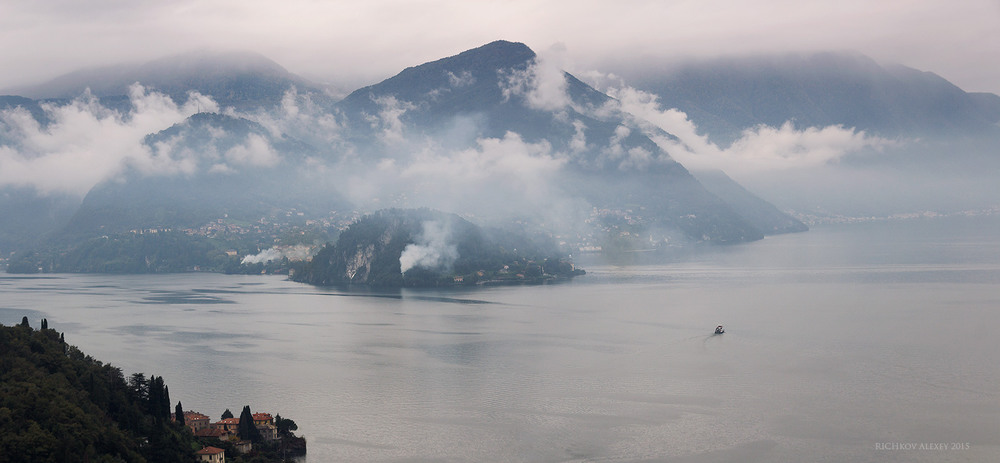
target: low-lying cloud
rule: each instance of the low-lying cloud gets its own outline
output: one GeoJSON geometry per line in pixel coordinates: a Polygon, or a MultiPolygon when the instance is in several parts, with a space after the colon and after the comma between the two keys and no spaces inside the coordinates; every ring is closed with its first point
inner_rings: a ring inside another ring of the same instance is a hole
{"type": "Polygon", "coordinates": [[[514,70],[502,76],[499,84],[505,99],[517,96],[523,98],[526,105],[531,108],[541,110],[557,111],[568,106],[573,102],[567,92],[568,85],[562,63],[563,49],[559,47],[554,47],[545,53],[539,54],[531,64],[524,70],[514,70]]]}
{"type": "Polygon", "coordinates": [[[845,155],[869,149],[880,149],[894,143],[885,139],[869,135],[863,131],[836,125],[817,127],[798,128],[790,120],[779,127],[761,125],[743,130],[740,138],[727,148],[723,148],[710,141],[707,136],[698,132],[698,128],[681,110],[661,107],[657,96],[624,85],[619,81],[617,85],[610,85],[602,90],[615,99],[610,108],[598,108],[597,112],[619,111],[633,116],[636,124],[646,129],[647,134],[676,160],[690,169],[719,169],[736,176],[757,173],[810,168],[836,162],[845,155]]]}
{"type": "Polygon", "coordinates": [[[0,186],[33,187],[42,194],[55,193],[84,194],[95,185],[120,173],[128,166],[148,173],[190,170],[183,160],[174,159],[143,144],[144,136],[168,128],[201,110],[218,111],[218,105],[208,97],[192,92],[184,104],[179,105],[166,95],[150,91],[137,83],[129,89],[130,110],[124,113],[104,106],[89,91],[67,104],[41,103],[42,108],[50,122],[42,126],[26,109],[19,107],[0,111],[0,186]]]}

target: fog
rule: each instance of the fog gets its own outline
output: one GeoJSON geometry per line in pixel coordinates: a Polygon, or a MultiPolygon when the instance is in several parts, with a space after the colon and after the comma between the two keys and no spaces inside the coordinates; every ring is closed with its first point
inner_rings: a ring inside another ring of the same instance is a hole
{"type": "Polygon", "coordinates": [[[190,171],[191,167],[182,159],[175,159],[150,149],[142,143],[145,136],[167,128],[202,110],[218,109],[210,98],[193,92],[185,102],[178,103],[163,94],[148,91],[139,84],[130,88],[128,97],[132,110],[124,112],[106,107],[90,93],[85,93],[66,104],[44,102],[41,106],[50,122],[43,126],[22,106],[0,111],[0,135],[6,143],[0,145],[0,186],[32,187],[43,193],[67,193],[83,195],[99,182],[119,174],[128,165],[146,173],[190,171]]]}

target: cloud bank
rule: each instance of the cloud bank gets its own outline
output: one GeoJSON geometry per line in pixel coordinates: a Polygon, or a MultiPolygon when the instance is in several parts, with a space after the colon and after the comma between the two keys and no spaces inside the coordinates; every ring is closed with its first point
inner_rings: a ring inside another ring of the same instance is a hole
{"type": "MultiPolygon", "coordinates": [[[[42,103],[42,108],[50,122],[43,126],[21,107],[0,111],[0,186],[32,187],[42,193],[63,193],[83,195],[95,185],[120,173],[128,166],[145,173],[182,172],[193,169],[189,159],[174,158],[161,149],[151,149],[142,142],[146,136],[181,122],[201,109],[218,110],[218,105],[208,97],[192,92],[184,104],[179,105],[166,95],[149,91],[136,83],[129,90],[130,111],[124,112],[107,108],[88,92],[66,104],[42,103]]],[[[255,162],[260,153],[249,151],[232,153],[233,157],[255,162]]]]}
{"type": "Polygon", "coordinates": [[[720,147],[698,132],[698,127],[680,110],[663,108],[655,95],[626,86],[619,79],[595,79],[595,85],[604,86],[603,91],[615,99],[608,107],[598,109],[603,112],[620,111],[629,115],[656,143],[676,160],[691,170],[718,169],[737,177],[768,172],[778,172],[812,168],[838,162],[844,156],[864,150],[877,150],[893,145],[892,141],[869,135],[862,131],[838,125],[798,128],[789,120],[780,127],[761,125],[743,130],[740,138],[727,148],[720,147]],[[669,137],[661,130],[676,137],[669,137]]]}

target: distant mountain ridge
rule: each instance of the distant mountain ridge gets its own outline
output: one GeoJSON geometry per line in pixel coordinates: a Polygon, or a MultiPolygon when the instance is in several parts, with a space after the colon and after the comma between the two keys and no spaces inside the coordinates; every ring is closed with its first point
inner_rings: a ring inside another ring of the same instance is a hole
{"type": "Polygon", "coordinates": [[[210,96],[223,107],[232,106],[242,109],[278,104],[284,92],[293,87],[301,91],[324,95],[320,86],[290,72],[275,62],[257,53],[236,51],[228,52],[201,51],[160,58],[140,65],[119,65],[76,71],[37,85],[11,89],[18,94],[35,99],[70,99],[78,97],[87,89],[96,97],[107,97],[127,95],[130,86],[137,83],[166,94],[178,101],[184,101],[188,92],[193,91],[210,96]]]}
{"type": "Polygon", "coordinates": [[[714,141],[726,145],[739,137],[742,130],[761,124],[779,127],[787,121],[793,121],[798,128],[840,125],[887,137],[942,135],[996,130],[1000,115],[1000,99],[997,95],[968,93],[937,75],[900,65],[881,65],[861,53],[843,52],[827,52],[810,54],[713,59],[625,73],[629,85],[658,95],[663,107],[683,110],[696,125],[714,141]]]}

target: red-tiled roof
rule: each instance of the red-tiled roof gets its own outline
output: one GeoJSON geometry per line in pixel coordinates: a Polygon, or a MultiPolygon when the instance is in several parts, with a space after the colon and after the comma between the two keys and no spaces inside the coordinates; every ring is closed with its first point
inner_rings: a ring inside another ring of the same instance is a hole
{"type": "Polygon", "coordinates": [[[216,424],[239,424],[240,420],[239,418],[229,418],[221,420],[216,424]]]}
{"type": "Polygon", "coordinates": [[[208,446],[196,452],[196,455],[214,455],[225,452],[224,450],[216,447],[208,446]]]}
{"type": "Polygon", "coordinates": [[[226,434],[224,430],[216,428],[205,428],[194,431],[194,435],[198,437],[220,437],[226,434]]]}
{"type": "Polygon", "coordinates": [[[254,420],[268,420],[272,419],[272,416],[268,413],[254,413],[252,416],[254,420]]]}

